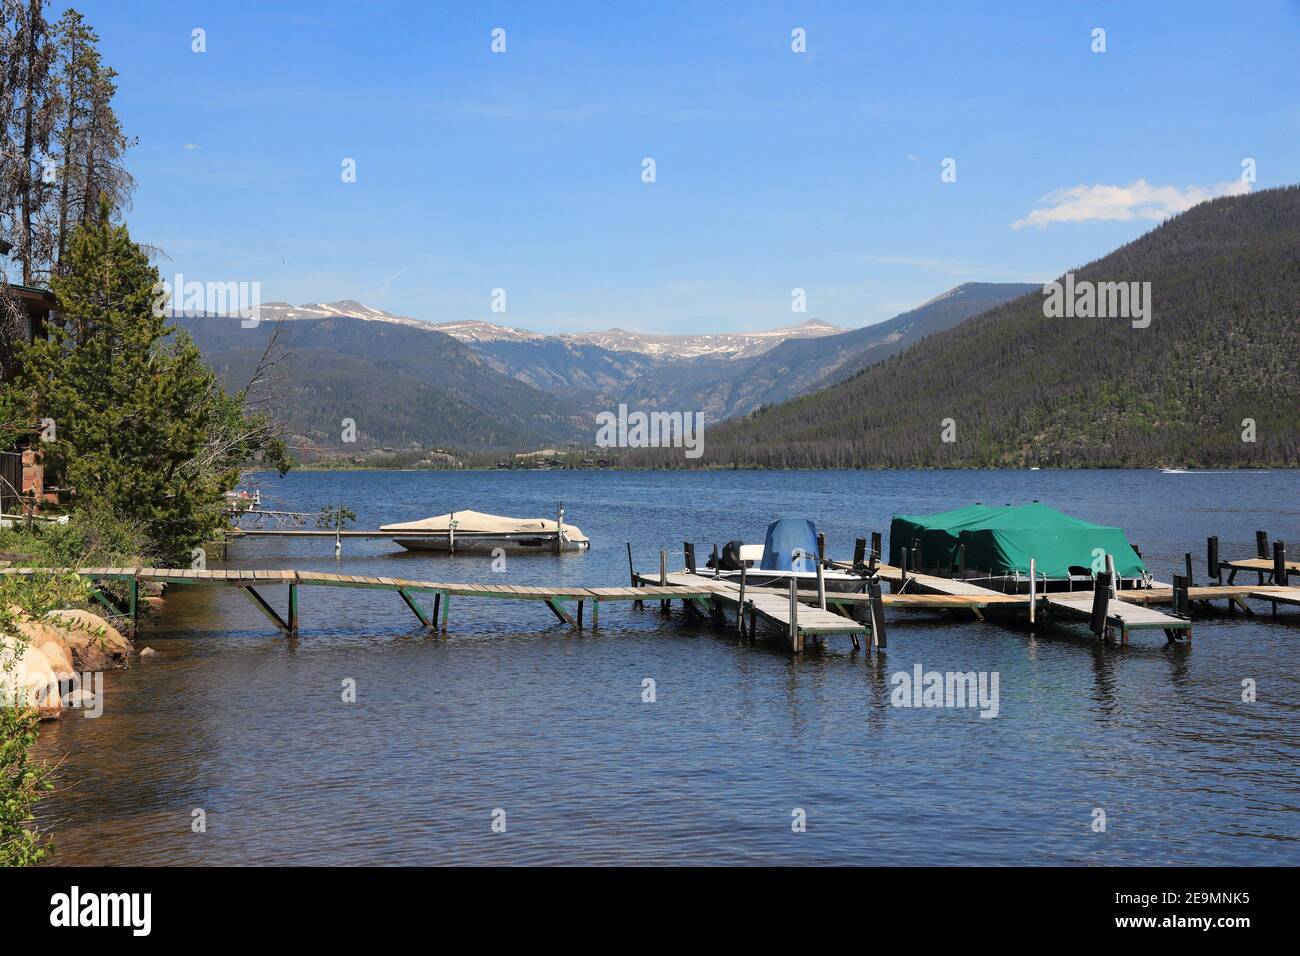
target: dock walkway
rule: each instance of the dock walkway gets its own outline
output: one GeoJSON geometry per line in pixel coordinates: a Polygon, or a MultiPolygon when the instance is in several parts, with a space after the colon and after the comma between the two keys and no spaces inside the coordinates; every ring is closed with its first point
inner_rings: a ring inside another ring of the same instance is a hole
{"type": "MultiPolygon", "coordinates": [[[[777,588],[746,588],[742,607],[740,588],[731,582],[683,572],[666,574],[666,586],[660,585],[659,579],[644,575],[635,575],[638,586],[634,589],[647,598],[666,589],[672,592],[671,596],[689,601],[699,610],[722,613],[730,610],[742,631],[744,614],[750,617],[749,633],[753,634],[759,619],[781,630],[789,638],[793,650],[802,651],[806,638],[845,634],[853,637],[856,647],[859,636],[867,634],[867,626],[842,613],[822,609],[818,606],[804,606],[810,596],[800,591],[796,607],[792,608],[788,591],[777,588]],[[702,587],[708,592],[708,598],[686,598],[689,593],[702,587]]],[[[867,595],[834,595],[827,593],[827,605],[847,603],[833,600],[850,598],[865,599],[867,595]]]]}
{"type": "MultiPolygon", "coordinates": [[[[936,606],[971,607],[979,615],[979,609],[998,605],[1017,604],[1029,608],[1029,595],[1010,595],[957,579],[903,571],[895,566],[883,564],[877,567],[880,577],[903,591],[890,596],[896,598],[905,597],[908,589],[927,595],[936,593],[952,603],[936,606]]],[[[1146,594],[1151,592],[1119,590],[1116,600],[1108,601],[1105,626],[1119,629],[1121,644],[1127,644],[1130,630],[1159,628],[1172,639],[1173,632],[1181,631],[1190,640],[1191,622],[1187,619],[1171,616],[1130,601],[1129,595],[1146,594]]],[[[1035,612],[1040,604],[1076,617],[1091,618],[1094,596],[1092,591],[1039,594],[1035,596],[1035,612]]],[[[836,562],[837,567],[847,570],[853,566],[842,562],[836,562]]],[[[1172,590],[1167,590],[1168,600],[1172,603],[1172,590]]]]}
{"type": "MultiPolygon", "coordinates": [[[[557,618],[575,628],[582,628],[585,605],[591,604],[591,629],[599,627],[599,610],[601,602],[677,598],[712,599],[713,591],[706,588],[569,587],[452,583],[292,570],[210,570],[142,567],[136,568],[88,568],[69,569],[92,582],[119,582],[127,584],[128,598],[125,607],[103,591],[95,590],[95,598],[111,610],[130,619],[132,631],[138,624],[140,583],[237,587],[282,632],[293,637],[298,634],[298,590],[302,585],[379,590],[397,593],[424,626],[446,633],[452,597],[542,601],[557,618]],[[289,586],[288,613],[282,617],[257,589],[280,585],[289,586]],[[432,614],[425,612],[415,597],[429,594],[434,598],[432,614]]],[[[32,576],[51,573],[52,568],[0,567],[0,575],[32,576]]]]}

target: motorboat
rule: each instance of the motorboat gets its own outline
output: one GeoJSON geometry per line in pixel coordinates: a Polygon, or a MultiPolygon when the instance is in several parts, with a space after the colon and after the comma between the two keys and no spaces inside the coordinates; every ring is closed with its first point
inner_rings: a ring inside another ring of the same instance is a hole
{"type": "MultiPolygon", "coordinates": [[[[702,568],[687,568],[699,575],[739,585],[743,575],[747,587],[767,587],[788,589],[793,578],[799,591],[817,592],[818,586],[818,545],[815,524],[807,519],[782,518],[769,523],[763,545],[746,544],[738,540],[727,542],[716,559],[710,558],[702,568]]],[[[823,566],[820,577],[825,591],[839,593],[858,593],[865,590],[868,580],[867,574],[832,570],[823,566]]]]}
{"type": "Polygon", "coordinates": [[[408,550],[450,552],[492,552],[500,548],[509,553],[555,553],[590,549],[590,540],[574,525],[564,522],[562,509],[556,519],[507,517],[467,510],[438,515],[415,521],[380,526],[380,532],[394,532],[393,540],[408,550]]]}

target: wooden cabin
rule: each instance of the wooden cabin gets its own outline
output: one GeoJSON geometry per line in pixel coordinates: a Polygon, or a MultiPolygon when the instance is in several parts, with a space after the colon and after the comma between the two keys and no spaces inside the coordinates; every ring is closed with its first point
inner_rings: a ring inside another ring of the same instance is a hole
{"type": "MultiPolygon", "coordinates": [[[[16,437],[6,436],[0,439],[0,515],[15,515],[24,513],[25,506],[22,497],[44,500],[58,500],[58,493],[46,488],[44,465],[37,445],[28,434],[16,437]]],[[[44,336],[51,312],[55,309],[56,300],[53,294],[47,290],[10,283],[6,290],[18,301],[22,309],[24,321],[19,333],[25,342],[44,336]]],[[[12,356],[4,356],[4,361],[0,362],[0,382],[7,382],[17,375],[18,370],[12,356]]]]}

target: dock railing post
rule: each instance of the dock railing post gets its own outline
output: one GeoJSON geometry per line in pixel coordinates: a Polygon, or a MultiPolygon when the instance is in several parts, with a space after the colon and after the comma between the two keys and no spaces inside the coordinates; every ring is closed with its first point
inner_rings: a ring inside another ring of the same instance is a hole
{"type": "Polygon", "coordinates": [[[792,573],[790,578],[789,591],[789,636],[791,648],[795,653],[799,653],[803,650],[798,627],[798,609],[799,603],[797,593],[797,582],[792,573]]]}
{"type": "Polygon", "coordinates": [[[817,538],[818,558],[819,562],[824,561],[826,551],[825,547],[826,541],[825,534],[818,531],[817,538]]]}
{"type": "Polygon", "coordinates": [[[720,558],[718,546],[715,543],[712,547],[711,560],[713,571],[713,577],[716,581],[720,576],[720,558]]]}
{"type": "Polygon", "coordinates": [[[684,542],[684,554],[687,571],[692,574],[696,574],[696,566],[694,546],[691,542],[684,542]]]}
{"type": "Polygon", "coordinates": [[[1111,584],[1111,575],[1109,571],[1103,571],[1096,576],[1094,587],[1094,598],[1090,622],[1090,629],[1098,636],[1104,638],[1107,628],[1107,615],[1111,584]]]}
{"type": "Polygon", "coordinates": [[[905,590],[908,578],[908,552],[906,548],[903,548],[900,553],[900,573],[899,592],[905,590]]]}
{"type": "Polygon", "coordinates": [[[562,500],[557,503],[557,525],[555,551],[558,555],[562,552],[563,540],[563,521],[564,513],[562,500]]]}
{"type": "Polygon", "coordinates": [[[1036,597],[1036,560],[1031,557],[1029,568],[1029,621],[1032,627],[1035,623],[1036,597]]]}
{"type": "Polygon", "coordinates": [[[1256,530],[1257,558],[1266,559],[1269,557],[1269,545],[1267,532],[1263,530],[1256,530]]]}
{"type": "Polygon", "coordinates": [[[736,616],[736,627],[737,635],[743,637],[744,635],[744,625],[745,599],[747,578],[745,562],[741,562],[739,593],[736,616]]]}
{"type": "Polygon", "coordinates": [[[866,540],[858,537],[855,541],[855,546],[853,558],[853,567],[856,569],[863,567],[865,563],[866,540]]]}
{"type": "Polygon", "coordinates": [[[1193,574],[1193,561],[1191,552],[1185,552],[1185,565],[1187,582],[1189,587],[1193,586],[1194,577],[1193,574]]]}
{"type": "Polygon", "coordinates": [[[819,560],[816,566],[818,602],[820,610],[827,610],[823,563],[819,560]]]}
{"type": "Polygon", "coordinates": [[[965,544],[959,544],[958,549],[958,579],[964,581],[966,577],[966,553],[965,544]]]}
{"type": "Polygon", "coordinates": [[[880,532],[871,532],[871,552],[875,555],[877,559],[883,563],[882,537],[880,532]]]}
{"type": "MultiPolygon", "coordinates": [[[[659,556],[659,579],[660,587],[667,588],[667,550],[661,550],[659,556]]],[[[662,614],[668,614],[670,609],[670,600],[665,600],[661,599],[660,605],[662,614]]]]}
{"type": "Polygon", "coordinates": [[[1220,584],[1222,583],[1222,575],[1219,558],[1219,540],[1217,536],[1209,536],[1207,539],[1207,560],[1208,576],[1220,584]]]}
{"type": "Polygon", "coordinates": [[[1284,541],[1274,541],[1273,546],[1273,582],[1275,586],[1288,586],[1288,567],[1286,561],[1286,550],[1284,541]]]}

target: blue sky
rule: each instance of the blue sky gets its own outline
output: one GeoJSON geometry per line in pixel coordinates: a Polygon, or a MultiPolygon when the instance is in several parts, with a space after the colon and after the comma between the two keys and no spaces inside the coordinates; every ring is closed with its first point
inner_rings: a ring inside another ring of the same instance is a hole
{"type": "Polygon", "coordinates": [[[482,319],[551,333],[621,326],[660,333],[760,329],[816,317],[850,328],[883,320],[965,280],[1044,281],[1127,242],[1194,198],[1240,188],[1243,158],[1256,160],[1256,189],[1300,181],[1300,6],[1296,3],[670,3],[198,2],[87,0],[76,5],[100,33],[104,56],[120,73],[119,111],[127,132],[140,138],[128,162],[139,184],[128,220],[135,238],[163,248],[162,273],[205,281],[259,281],[263,300],[324,301],[346,298],[429,321],[482,319]],[[808,313],[791,313],[791,289],[807,290],[808,313]],[[506,289],[507,313],[489,311],[493,288],[506,289]],[[491,52],[491,30],[505,29],[506,53],[491,52]],[[793,29],[806,30],[806,54],[791,51],[793,29]],[[206,53],[191,52],[193,29],[206,30],[206,53]],[[356,160],[356,183],[341,181],[344,158],[356,160]],[[956,160],[956,182],[940,181],[944,159],[956,160]],[[656,182],[641,182],[645,157],[655,159],[656,182]],[[1106,53],[1091,51],[1097,27],[1105,29],[1106,53]]]}

